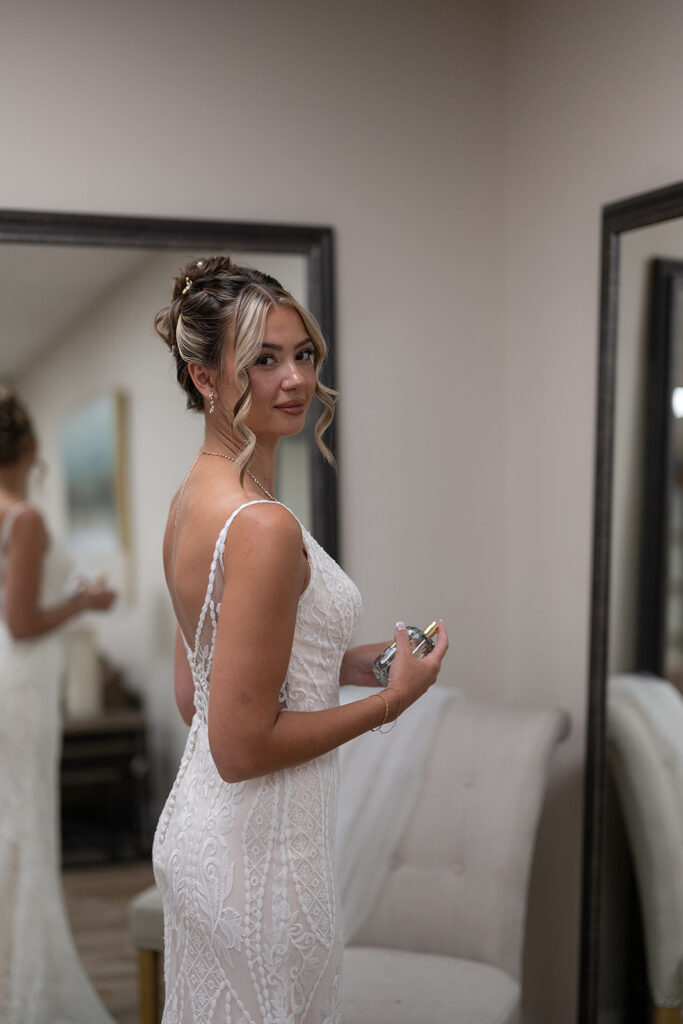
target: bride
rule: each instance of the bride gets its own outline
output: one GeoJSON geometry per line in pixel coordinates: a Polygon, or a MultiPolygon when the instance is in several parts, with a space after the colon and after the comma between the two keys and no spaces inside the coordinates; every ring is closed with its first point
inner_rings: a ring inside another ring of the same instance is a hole
{"type": "Polygon", "coordinates": [[[78,959],[65,913],[59,871],[57,774],[60,742],[59,691],[62,654],[59,630],[66,621],[86,610],[107,610],[116,596],[109,589],[85,590],[66,598],[63,591],[71,571],[70,559],[49,534],[40,511],[27,500],[29,475],[37,459],[37,442],[26,410],[11,390],[0,387],[0,707],[0,985],[0,1021],[4,1024],[114,1024],[94,991],[78,959]]]}
{"type": "Polygon", "coordinates": [[[166,577],[177,620],[175,690],[178,707],[190,730],[179,772],[157,826],[152,860],[164,904],[166,1000],[163,1024],[339,1024],[342,946],[334,845],[337,787],[336,748],[350,739],[391,722],[435,682],[448,642],[442,622],[434,650],[422,660],[411,656],[405,627],[396,630],[397,652],[385,691],[339,707],[339,683],[377,684],[369,668],[385,643],[348,649],[361,612],[360,594],[350,579],[272,492],[279,439],[301,431],[314,394],[324,408],[314,433],[323,456],[332,459],[320,436],[332,418],[333,394],[318,378],[326,346],[316,321],[274,278],[219,257],[190,263],[175,280],[171,305],[157,316],[156,328],[170,349],[188,407],[205,416],[205,441],[170,507],[163,548],[166,577]]]}

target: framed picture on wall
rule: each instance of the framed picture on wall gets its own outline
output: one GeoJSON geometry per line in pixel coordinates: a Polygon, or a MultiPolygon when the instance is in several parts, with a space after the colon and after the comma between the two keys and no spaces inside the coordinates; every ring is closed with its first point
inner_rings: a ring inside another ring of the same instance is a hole
{"type": "Polygon", "coordinates": [[[132,597],[131,539],[127,457],[126,400],[122,391],[112,391],[95,396],[71,412],[64,421],[62,431],[62,457],[64,478],[66,539],[79,571],[93,575],[104,574],[110,583],[126,597],[132,597]]]}

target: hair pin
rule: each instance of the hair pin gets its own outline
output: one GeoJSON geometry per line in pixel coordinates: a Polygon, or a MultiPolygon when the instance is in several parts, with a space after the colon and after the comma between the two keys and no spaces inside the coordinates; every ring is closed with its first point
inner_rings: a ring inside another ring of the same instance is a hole
{"type": "Polygon", "coordinates": [[[181,293],[183,295],[187,294],[191,290],[192,284],[191,280],[187,275],[185,279],[186,284],[181,293]]]}

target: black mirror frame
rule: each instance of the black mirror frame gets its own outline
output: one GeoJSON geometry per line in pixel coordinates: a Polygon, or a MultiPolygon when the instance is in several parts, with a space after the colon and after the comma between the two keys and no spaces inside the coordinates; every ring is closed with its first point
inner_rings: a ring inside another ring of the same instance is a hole
{"type": "Polygon", "coordinates": [[[602,842],[604,820],[605,774],[606,697],[612,495],[619,272],[619,242],[621,233],[683,216],[683,181],[669,186],[634,196],[603,206],[602,213],[601,275],[594,495],[591,612],[584,797],[584,816],[578,1024],[598,1024],[602,842]]]}
{"type": "MultiPolygon", "coordinates": [[[[335,387],[335,329],[333,236],[331,227],[223,221],[212,221],[8,210],[0,210],[0,243],[14,243],[139,248],[186,248],[205,252],[239,250],[300,254],[307,258],[309,306],[319,323],[329,347],[322,379],[328,386],[335,387]]],[[[311,461],[313,535],[332,557],[339,561],[338,500],[337,475],[312,444],[311,461]]],[[[338,462],[336,418],[326,432],[325,439],[338,462]]]]}

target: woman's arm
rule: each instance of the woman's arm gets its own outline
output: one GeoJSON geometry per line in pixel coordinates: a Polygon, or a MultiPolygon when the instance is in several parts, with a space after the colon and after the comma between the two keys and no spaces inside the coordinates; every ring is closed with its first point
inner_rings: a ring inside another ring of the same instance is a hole
{"type": "Polygon", "coordinates": [[[114,592],[107,590],[83,591],[49,608],[41,609],[38,605],[43,563],[47,542],[47,536],[40,512],[31,506],[19,511],[12,526],[7,557],[6,586],[6,624],[13,639],[25,639],[41,635],[54,629],[79,612],[108,608],[114,599],[114,592]]]}
{"type": "Polygon", "coordinates": [[[194,683],[179,625],[176,630],[174,668],[174,689],[176,702],[182,718],[186,725],[190,726],[195,712],[194,703],[194,683]]]}
{"type": "Polygon", "coordinates": [[[226,584],[222,597],[214,650],[210,689],[208,731],[212,757],[221,776],[230,783],[256,777],[315,758],[394,717],[421,696],[436,679],[447,645],[445,629],[441,624],[435,650],[421,660],[412,657],[405,630],[397,630],[397,653],[392,666],[389,687],[382,693],[343,706],[312,712],[279,711],[278,698],[291,656],[298,602],[304,586],[306,568],[299,525],[281,505],[261,505],[245,508],[232,524],[224,561],[226,584]]]}

